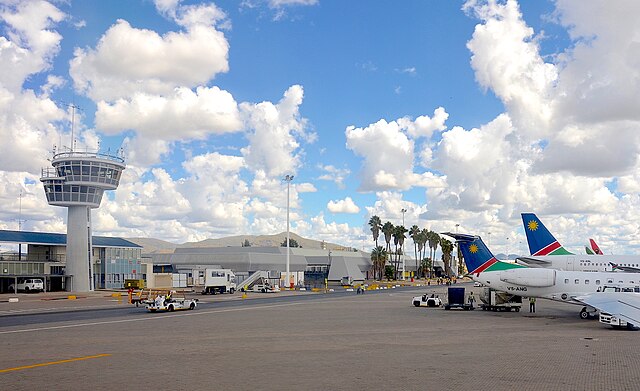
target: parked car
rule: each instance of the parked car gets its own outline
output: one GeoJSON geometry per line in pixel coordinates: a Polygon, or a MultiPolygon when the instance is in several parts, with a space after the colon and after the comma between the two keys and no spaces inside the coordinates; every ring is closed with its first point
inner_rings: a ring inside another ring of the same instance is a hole
{"type": "MultiPolygon", "coordinates": [[[[17,291],[32,292],[37,292],[44,291],[44,284],[43,280],[38,278],[32,279],[26,279],[22,281],[17,283],[17,291]]],[[[15,287],[13,283],[9,287],[9,291],[15,291],[15,287]]]]}

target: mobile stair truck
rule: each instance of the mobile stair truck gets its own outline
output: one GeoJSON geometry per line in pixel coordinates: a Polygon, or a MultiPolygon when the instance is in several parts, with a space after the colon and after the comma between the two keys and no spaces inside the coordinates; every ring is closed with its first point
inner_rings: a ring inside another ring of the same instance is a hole
{"type": "Polygon", "coordinates": [[[475,309],[470,304],[465,302],[465,288],[461,287],[448,287],[448,303],[443,307],[447,310],[454,308],[460,308],[464,310],[470,310],[475,309]]]}
{"type": "Polygon", "coordinates": [[[485,287],[480,296],[480,300],[482,301],[481,308],[486,311],[513,311],[519,312],[522,305],[522,297],[504,292],[497,291],[489,287],[485,287]]]}
{"type": "Polygon", "coordinates": [[[232,270],[228,269],[205,269],[204,284],[202,288],[202,295],[207,294],[228,293],[232,294],[237,290],[236,283],[236,277],[232,270]]]}

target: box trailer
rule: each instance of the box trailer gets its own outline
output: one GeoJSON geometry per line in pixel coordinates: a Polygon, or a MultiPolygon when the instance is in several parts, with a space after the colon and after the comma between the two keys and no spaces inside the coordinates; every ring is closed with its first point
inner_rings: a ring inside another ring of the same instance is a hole
{"type": "Polygon", "coordinates": [[[208,294],[227,293],[233,294],[236,290],[236,277],[233,271],[229,269],[204,269],[204,284],[202,287],[202,294],[208,294]]]}
{"type": "Polygon", "coordinates": [[[483,310],[500,311],[509,311],[513,310],[519,312],[522,305],[522,297],[504,292],[498,291],[489,287],[485,287],[480,297],[482,302],[481,307],[483,310]]]}

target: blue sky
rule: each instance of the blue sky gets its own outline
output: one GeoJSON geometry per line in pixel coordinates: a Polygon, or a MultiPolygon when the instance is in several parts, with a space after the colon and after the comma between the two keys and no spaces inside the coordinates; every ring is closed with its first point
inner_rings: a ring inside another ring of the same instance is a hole
{"type": "Polygon", "coordinates": [[[605,2],[555,1],[399,1],[257,0],[208,2],[168,0],[122,1],[0,1],[0,64],[6,71],[0,78],[0,179],[5,183],[0,228],[15,229],[22,218],[26,229],[65,231],[65,209],[48,206],[38,179],[53,146],[70,145],[69,113],[64,104],[73,102],[82,108],[76,121],[76,147],[116,151],[123,146],[128,166],[119,189],[107,198],[93,216],[95,233],[131,237],[151,237],[178,242],[241,234],[273,234],[286,229],[286,188],[280,178],[292,173],[292,230],[303,236],[367,249],[372,246],[366,221],[374,214],[397,225],[402,222],[401,208],[407,209],[404,223],[443,232],[459,224],[466,233],[491,234],[496,253],[524,242],[519,213],[535,211],[566,245],[576,251],[593,236],[606,251],[633,252],[638,245],[638,153],[638,41],[639,23],[631,17],[639,8],[633,1],[621,1],[614,9],[605,2]],[[18,213],[21,192],[22,214],[18,213]]]}

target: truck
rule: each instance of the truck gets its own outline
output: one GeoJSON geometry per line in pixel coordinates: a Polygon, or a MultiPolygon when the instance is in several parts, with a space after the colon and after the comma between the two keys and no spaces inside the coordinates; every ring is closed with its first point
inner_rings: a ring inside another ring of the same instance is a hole
{"type": "Polygon", "coordinates": [[[471,310],[475,308],[470,304],[465,302],[465,287],[448,287],[448,302],[444,305],[445,310],[449,310],[453,308],[460,308],[464,310],[471,310]]]}
{"type": "Polygon", "coordinates": [[[522,306],[522,297],[504,292],[499,291],[485,286],[480,297],[481,303],[481,308],[486,311],[513,311],[519,312],[522,306]]]}
{"type": "Polygon", "coordinates": [[[202,289],[202,295],[207,294],[228,293],[232,294],[237,290],[236,283],[236,277],[233,271],[229,269],[208,269],[210,268],[204,270],[204,283],[202,289]]]}

